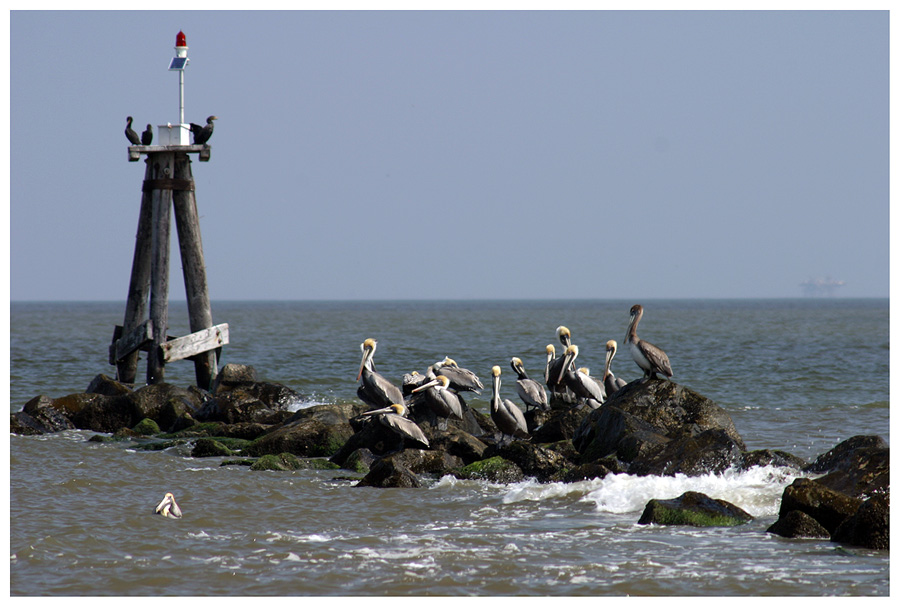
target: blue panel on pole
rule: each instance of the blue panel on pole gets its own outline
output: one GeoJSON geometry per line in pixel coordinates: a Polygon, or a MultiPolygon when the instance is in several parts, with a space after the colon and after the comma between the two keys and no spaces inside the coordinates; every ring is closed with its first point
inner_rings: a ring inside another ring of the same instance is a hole
{"type": "Polygon", "coordinates": [[[172,60],[168,69],[171,70],[184,70],[188,61],[188,57],[174,57],[172,60]]]}

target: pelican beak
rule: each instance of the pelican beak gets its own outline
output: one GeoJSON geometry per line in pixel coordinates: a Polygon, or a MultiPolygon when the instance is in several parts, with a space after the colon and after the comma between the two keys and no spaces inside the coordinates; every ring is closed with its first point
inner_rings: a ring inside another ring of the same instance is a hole
{"type": "Polygon", "coordinates": [[[559,375],[556,381],[559,383],[562,379],[569,367],[572,363],[574,356],[567,350],[567,351],[564,357],[564,361],[561,367],[559,375]]]}
{"type": "Polygon", "coordinates": [[[606,351],[605,366],[603,377],[604,382],[609,374],[609,370],[614,353],[612,349],[606,351]]]}
{"type": "Polygon", "coordinates": [[[359,417],[363,417],[370,416],[378,414],[391,413],[396,413],[392,407],[386,407],[381,409],[373,410],[362,413],[359,417]]]}
{"type": "Polygon", "coordinates": [[[363,370],[368,360],[371,356],[373,352],[371,348],[366,348],[363,350],[363,354],[357,377],[357,381],[359,381],[363,370]]]}
{"type": "Polygon", "coordinates": [[[434,379],[429,382],[422,385],[412,391],[414,393],[422,391],[430,387],[435,386],[442,383],[439,379],[434,379]]]}
{"type": "Polygon", "coordinates": [[[183,514],[174,499],[174,496],[170,493],[166,493],[162,501],[156,507],[155,512],[165,517],[180,518],[183,514]]]}

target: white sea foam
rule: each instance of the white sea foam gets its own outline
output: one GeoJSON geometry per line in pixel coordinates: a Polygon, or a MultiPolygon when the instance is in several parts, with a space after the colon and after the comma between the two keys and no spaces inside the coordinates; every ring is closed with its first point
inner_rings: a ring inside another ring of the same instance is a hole
{"type": "Polygon", "coordinates": [[[524,501],[539,501],[572,497],[579,497],[581,501],[594,502],[597,511],[618,514],[641,511],[650,499],[669,499],[677,497],[687,491],[701,492],[713,498],[725,500],[745,510],[755,517],[777,514],[783,489],[797,477],[797,470],[765,466],[751,468],[745,471],[728,470],[719,474],[708,474],[700,476],[635,476],[627,474],[610,474],[603,478],[573,483],[556,483],[542,484],[530,481],[510,485],[503,497],[503,503],[514,503],[524,501]]]}

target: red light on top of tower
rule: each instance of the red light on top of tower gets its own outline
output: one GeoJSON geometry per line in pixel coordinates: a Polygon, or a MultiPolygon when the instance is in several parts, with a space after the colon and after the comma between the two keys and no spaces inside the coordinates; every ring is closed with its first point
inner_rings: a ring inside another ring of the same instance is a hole
{"type": "Polygon", "coordinates": [[[181,31],[180,30],[176,37],[176,47],[185,47],[187,46],[186,42],[186,38],[185,34],[181,31]]]}

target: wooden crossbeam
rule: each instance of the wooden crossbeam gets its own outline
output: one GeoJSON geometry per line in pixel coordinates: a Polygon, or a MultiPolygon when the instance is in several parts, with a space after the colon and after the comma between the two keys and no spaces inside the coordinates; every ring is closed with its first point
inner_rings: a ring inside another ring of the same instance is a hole
{"type": "Polygon", "coordinates": [[[123,330],[123,326],[116,325],[113,342],[110,348],[110,364],[115,364],[123,360],[130,354],[140,349],[146,349],[147,345],[153,340],[153,325],[152,320],[147,320],[139,325],[127,335],[122,336],[123,330]]]}
{"type": "Polygon", "coordinates": [[[160,346],[163,354],[163,361],[167,363],[192,357],[205,352],[219,348],[229,342],[229,330],[227,322],[188,335],[183,337],[171,339],[160,346]]]}

